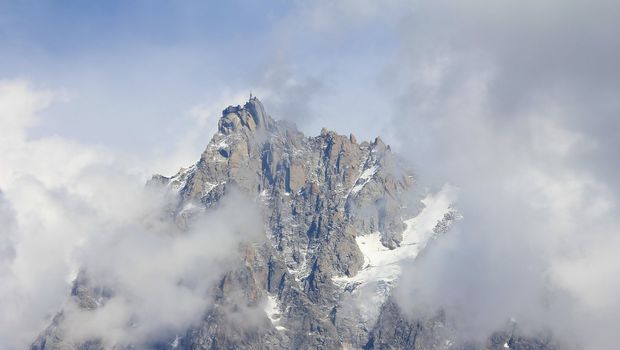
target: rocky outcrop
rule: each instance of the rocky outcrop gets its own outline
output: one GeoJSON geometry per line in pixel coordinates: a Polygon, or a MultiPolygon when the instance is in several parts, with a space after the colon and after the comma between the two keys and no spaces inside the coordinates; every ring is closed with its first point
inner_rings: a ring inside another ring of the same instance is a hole
{"type": "MultiPolygon", "coordinates": [[[[253,98],[242,107],[228,107],[219,122],[218,131],[195,166],[180,172],[172,178],[154,177],[153,181],[174,188],[179,194],[177,217],[190,202],[201,202],[206,208],[214,206],[230,186],[234,186],[257,198],[265,219],[265,227],[270,244],[253,254],[255,261],[248,265],[247,283],[239,283],[238,288],[246,291],[251,285],[276,298],[282,311],[281,322],[287,329],[265,334],[262,342],[290,348],[340,348],[345,340],[334,325],[338,314],[337,299],[341,290],[331,281],[334,276],[353,276],[362,267],[364,259],[355,240],[357,236],[379,231],[385,232],[385,241],[396,245],[404,227],[399,198],[414,184],[407,170],[392,171],[398,164],[396,158],[380,140],[358,144],[354,137],[346,137],[324,129],[318,137],[305,137],[291,124],[275,121],[267,115],[258,99],[253,98]]],[[[197,343],[191,339],[205,336],[221,344],[240,337],[218,333],[209,333],[207,329],[227,329],[220,323],[221,317],[208,317],[200,331],[190,331],[187,336],[191,348],[207,348],[214,343],[197,343]]],[[[240,347],[249,348],[250,344],[234,343],[240,347]]],[[[224,297],[217,305],[227,305],[224,297]]],[[[248,306],[256,301],[246,300],[248,306]]]]}

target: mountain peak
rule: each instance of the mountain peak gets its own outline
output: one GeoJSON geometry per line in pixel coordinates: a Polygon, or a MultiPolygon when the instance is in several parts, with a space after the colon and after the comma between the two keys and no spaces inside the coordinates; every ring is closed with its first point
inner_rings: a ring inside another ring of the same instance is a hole
{"type": "Polygon", "coordinates": [[[235,106],[229,106],[223,110],[222,115],[218,124],[218,131],[223,134],[226,135],[244,128],[254,132],[259,129],[269,130],[273,127],[275,122],[270,116],[265,113],[264,106],[257,97],[253,96],[245,103],[243,107],[239,105],[235,106]]]}
{"type": "MultiPolygon", "coordinates": [[[[247,196],[261,214],[264,241],[243,243],[243,257],[222,276],[215,288],[218,297],[205,313],[204,318],[186,330],[185,336],[152,338],[158,349],[234,348],[261,349],[304,348],[340,349],[344,347],[363,348],[374,339],[374,328],[381,334],[394,332],[389,323],[380,320],[394,315],[383,312],[400,273],[399,258],[415,256],[424,246],[409,229],[412,224],[402,220],[415,214],[407,204],[409,192],[413,186],[412,175],[379,138],[358,144],[354,135],[345,136],[324,128],[318,136],[305,136],[291,124],[270,118],[258,98],[252,96],[244,105],[230,106],[224,109],[215,134],[196,163],[171,177],[154,176],[150,183],[154,189],[161,188],[170,196],[169,219],[183,231],[203,225],[197,218],[219,206],[224,198],[237,191],[247,196]],[[252,326],[253,338],[239,333],[231,325],[228,312],[238,306],[255,313],[246,317],[265,321],[252,326]],[[222,329],[222,333],[202,332],[206,329],[222,329]],[[262,303],[267,306],[263,312],[255,307],[262,303]],[[261,346],[266,342],[275,346],[261,346]]],[[[75,298],[84,309],[103,307],[114,294],[99,299],[100,291],[85,278],[76,281],[75,298]]],[[[62,319],[58,318],[33,345],[31,349],[49,349],[49,344],[62,343],[61,327],[62,319]]],[[[434,237],[432,224],[421,237],[434,237]]],[[[431,210],[443,215],[443,210],[431,210]]],[[[447,219],[442,227],[450,226],[447,219]]]]}

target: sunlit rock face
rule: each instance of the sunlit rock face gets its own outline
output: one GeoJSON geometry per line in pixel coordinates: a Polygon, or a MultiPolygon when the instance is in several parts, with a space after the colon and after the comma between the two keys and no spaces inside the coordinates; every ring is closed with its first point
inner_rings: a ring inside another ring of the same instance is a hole
{"type": "MultiPolygon", "coordinates": [[[[404,316],[390,295],[397,286],[403,262],[414,260],[430,241],[448,232],[452,222],[461,217],[452,206],[454,189],[449,186],[420,200],[412,199],[415,183],[411,170],[378,138],[371,142],[358,143],[354,135],[344,136],[323,129],[317,137],[306,137],[290,123],[272,120],[258,98],[252,98],[243,106],[230,106],[223,111],[217,131],[196,163],[169,177],[154,175],[147,187],[167,193],[172,199],[164,212],[179,230],[178,235],[201,224],[194,219],[202,213],[215,210],[231,192],[239,191],[258,208],[263,222],[263,240],[243,242],[239,245],[240,258],[232,268],[224,272],[212,286],[214,298],[200,320],[181,332],[154,334],[147,341],[110,343],[98,338],[79,342],[69,342],[61,311],[32,345],[32,349],[143,349],[437,349],[464,348],[454,341],[455,334],[441,313],[434,318],[412,319],[404,316]]],[[[75,281],[71,297],[83,310],[96,310],[115,298],[114,289],[108,286],[93,285],[88,278],[88,271],[82,271],[75,281]]],[[[507,331],[499,333],[486,344],[486,348],[551,349],[550,342],[524,340],[507,331]]],[[[240,221],[247,214],[240,210],[237,214],[240,221]]]]}

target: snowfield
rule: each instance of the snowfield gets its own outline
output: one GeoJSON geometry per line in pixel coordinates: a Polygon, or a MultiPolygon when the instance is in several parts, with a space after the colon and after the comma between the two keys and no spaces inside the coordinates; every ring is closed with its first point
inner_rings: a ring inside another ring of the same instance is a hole
{"type": "Polygon", "coordinates": [[[267,300],[265,304],[263,309],[266,314],[270,320],[277,330],[281,331],[287,329],[279,324],[280,318],[280,311],[279,306],[275,297],[268,295],[267,300]]]}
{"type": "Polygon", "coordinates": [[[435,234],[434,229],[438,222],[442,220],[445,214],[452,210],[451,206],[456,198],[457,190],[453,186],[445,185],[437,194],[428,194],[422,201],[424,207],[416,217],[404,221],[406,226],[400,246],[394,249],[387,248],[381,242],[381,233],[377,232],[356,238],[357,245],[364,256],[364,267],[353,277],[339,276],[333,278],[334,283],[350,293],[364,321],[372,323],[378,315],[379,309],[387,298],[391,289],[395,286],[401,273],[401,262],[408,259],[413,259],[424,249],[428,242],[435,234]]]}

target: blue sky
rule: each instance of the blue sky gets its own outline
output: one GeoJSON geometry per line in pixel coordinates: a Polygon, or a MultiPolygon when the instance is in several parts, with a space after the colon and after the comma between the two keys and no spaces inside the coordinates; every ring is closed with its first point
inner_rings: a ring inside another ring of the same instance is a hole
{"type": "MultiPolygon", "coordinates": [[[[6,79],[24,78],[39,86],[64,91],[68,100],[54,104],[44,112],[45,119],[32,134],[42,136],[56,134],[106,146],[146,152],[182,134],[187,126],[186,114],[193,106],[224,104],[229,101],[222,96],[223,89],[236,96],[251,91],[271,91],[265,98],[268,109],[278,118],[291,118],[306,127],[303,118],[294,115],[322,114],[321,120],[309,125],[306,131],[316,134],[322,125],[346,130],[346,123],[331,120],[330,113],[343,113],[357,99],[358,87],[373,84],[397,42],[387,26],[354,25],[346,30],[313,28],[306,17],[303,3],[283,1],[185,1],[114,1],[94,2],[72,1],[26,1],[0,3],[0,76],[6,79]],[[298,89],[308,94],[308,101],[323,93],[323,102],[311,107],[300,101],[289,101],[283,84],[294,75],[298,89]]],[[[359,115],[359,120],[370,119],[370,109],[367,116],[359,115]]]]}
{"type": "MultiPolygon", "coordinates": [[[[33,2],[3,3],[1,27],[3,52],[0,72],[3,77],[28,79],[49,88],[66,89],[72,97],[70,103],[54,106],[50,113],[55,122],[44,124],[42,132],[68,133],[74,137],[90,137],[92,141],[124,144],[142,122],[150,122],[164,129],[171,118],[179,118],[193,105],[208,97],[209,91],[217,91],[217,86],[249,84],[242,71],[253,70],[265,57],[225,54],[229,52],[256,51],[264,42],[269,27],[265,24],[278,15],[275,11],[273,17],[253,15],[252,10],[257,5],[227,2],[224,6],[214,2],[209,5],[176,6],[174,2],[162,1],[157,4],[142,2],[83,2],[79,1],[33,2]],[[123,121],[123,127],[130,130],[118,130],[112,134],[120,125],[116,121],[123,121]]],[[[153,140],[144,140],[148,145],[153,140]]],[[[158,139],[163,135],[152,135],[158,139]]]]}

